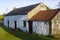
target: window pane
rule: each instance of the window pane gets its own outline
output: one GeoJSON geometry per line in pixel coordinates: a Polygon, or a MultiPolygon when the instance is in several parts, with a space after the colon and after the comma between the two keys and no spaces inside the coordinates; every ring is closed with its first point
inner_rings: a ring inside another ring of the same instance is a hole
{"type": "Polygon", "coordinates": [[[23,21],[23,26],[26,27],[26,21],[23,21]]]}

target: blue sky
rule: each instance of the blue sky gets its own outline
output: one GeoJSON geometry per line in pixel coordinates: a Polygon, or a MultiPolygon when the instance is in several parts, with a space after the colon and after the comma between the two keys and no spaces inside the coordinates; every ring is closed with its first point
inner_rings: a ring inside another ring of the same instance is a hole
{"type": "Polygon", "coordinates": [[[38,3],[42,2],[47,5],[51,8],[53,9],[57,8],[57,6],[60,1],[60,0],[0,0],[0,14],[4,14],[2,13],[6,12],[6,9],[8,13],[9,12],[14,9],[13,8],[15,5],[16,8],[23,7],[29,5],[38,3]]]}

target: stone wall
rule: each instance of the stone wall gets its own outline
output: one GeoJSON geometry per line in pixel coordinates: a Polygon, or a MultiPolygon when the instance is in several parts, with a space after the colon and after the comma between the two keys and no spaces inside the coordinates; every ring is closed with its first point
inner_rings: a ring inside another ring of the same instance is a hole
{"type": "Polygon", "coordinates": [[[58,13],[52,20],[52,35],[56,35],[60,34],[60,12],[58,12],[58,13]]]}

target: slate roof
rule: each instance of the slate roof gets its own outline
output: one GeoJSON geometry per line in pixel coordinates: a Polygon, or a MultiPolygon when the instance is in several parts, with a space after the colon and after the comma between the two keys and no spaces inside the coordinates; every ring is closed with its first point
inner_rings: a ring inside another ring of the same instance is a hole
{"type": "Polygon", "coordinates": [[[28,20],[33,21],[46,21],[50,20],[57,14],[60,9],[53,9],[51,10],[46,10],[48,11],[44,10],[46,11],[41,11],[39,12],[34,16],[30,19],[28,20]]]}
{"type": "Polygon", "coordinates": [[[25,15],[34,8],[41,3],[37,3],[39,4],[29,5],[31,6],[22,7],[12,11],[5,15],[6,16],[17,15],[25,15]]]}

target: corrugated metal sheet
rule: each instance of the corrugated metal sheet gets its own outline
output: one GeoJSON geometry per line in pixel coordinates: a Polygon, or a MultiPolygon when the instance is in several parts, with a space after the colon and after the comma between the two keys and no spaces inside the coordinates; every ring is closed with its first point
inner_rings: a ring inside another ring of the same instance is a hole
{"type": "Polygon", "coordinates": [[[54,10],[42,11],[41,11],[35,15],[30,19],[28,20],[33,21],[47,21],[53,18],[57,13],[60,9],[52,9],[54,10]]]}

